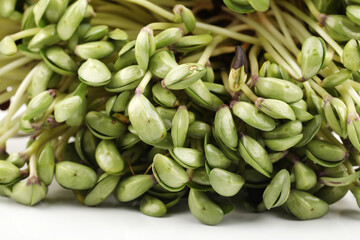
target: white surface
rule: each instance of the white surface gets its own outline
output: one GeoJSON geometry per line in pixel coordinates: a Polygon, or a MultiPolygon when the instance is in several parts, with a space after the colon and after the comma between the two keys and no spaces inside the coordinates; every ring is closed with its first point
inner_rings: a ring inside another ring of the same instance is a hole
{"type": "MultiPolygon", "coordinates": [[[[136,209],[128,205],[123,205],[112,199],[98,207],[85,207],[76,202],[72,192],[61,188],[54,183],[50,188],[48,195],[45,201],[33,207],[29,207],[18,204],[7,198],[0,197],[0,240],[48,240],[117,239],[121,240],[134,239],[148,240],[152,239],[161,240],[194,239],[198,240],[227,239],[247,240],[268,239],[317,239],[337,240],[350,239],[360,239],[358,231],[360,224],[360,211],[353,196],[349,194],[339,202],[331,206],[328,214],[321,219],[306,221],[297,221],[282,211],[277,210],[261,214],[251,213],[241,209],[237,209],[232,213],[226,216],[220,224],[214,227],[203,225],[192,216],[187,207],[186,201],[171,209],[164,218],[153,218],[144,215],[136,209]]],[[[21,139],[14,139],[9,141],[8,152],[22,151],[26,142],[21,139]]]]}

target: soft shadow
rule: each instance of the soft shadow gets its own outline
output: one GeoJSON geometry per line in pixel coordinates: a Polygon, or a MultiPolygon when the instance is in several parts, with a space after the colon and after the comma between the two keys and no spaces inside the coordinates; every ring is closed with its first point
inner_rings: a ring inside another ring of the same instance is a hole
{"type": "Polygon", "coordinates": [[[188,207],[188,203],[186,199],[181,199],[179,202],[179,203],[172,207],[168,209],[167,215],[171,216],[174,215],[181,213],[188,212],[190,211],[188,207]]]}
{"type": "Polygon", "coordinates": [[[230,226],[237,225],[241,225],[246,224],[251,222],[251,224],[260,220],[262,216],[260,214],[251,212],[247,212],[246,214],[240,214],[239,212],[235,212],[236,211],[229,213],[230,214],[224,216],[223,221],[218,225],[230,226]]]}
{"type": "Polygon", "coordinates": [[[347,210],[343,210],[340,212],[340,216],[346,218],[357,220],[360,220],[360,210],[346,209],[347,210]]]}
{"type": "Polygon", "coordinates": [[[270,213],[282,219],[288,220],[291,221],[299,221],[299,219],[298,219],[289,213],[283,208],[280,207],[280,208],[271,209],[270,213]]]}

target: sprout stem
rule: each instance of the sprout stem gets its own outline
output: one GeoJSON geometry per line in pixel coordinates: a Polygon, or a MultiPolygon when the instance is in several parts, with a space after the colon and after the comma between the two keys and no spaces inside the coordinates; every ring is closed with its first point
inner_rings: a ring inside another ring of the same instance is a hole
{"type": "Polygon", "coordinates": [[[345,103],[348,108],[348,113],[356,113],[356,110],[355,105],[353,100],[346,91],[343,86],[339,85],[341,86],[337,86],[337,89],[343,98],[343,99],[345,103]]]}
{"type": "Polygon", "coordinates": [[[0,136],[0,149],[6,149],[6,141],[12,137],[18,132],[19,128],[20,121],[20,117],[18,117],[11,123],[13,124],[10,129],[9,129],[4,133],[0,136]]]}
{"type": "Polygon", "coordinates": [[[199,29],[212,31],[213,33],[229,37],[230,38],[243,42],[245,42],[253,44],[260,44],[259,40],[257,38],[253,37],[243,34],[229,30],[225,28],[223,28],[208,24],[199,22],[197,22],[195,26],[199,29]]]}
{"type": "Polygon", "coordinates": [[[37,172],[37,163],[36,154],[32,154],[30,157],[29,162],[29,167],[30,171],[29,176],[29,180],[32,177],[38,177],[37,172]]]}
{"type": "Polygon", "coordinates": [[[221,41],[225,40],[225,37],[223,36],[218,36],[220,35],[216,36],[215,36],[211,44],[209,44],[203,52],[199,60],[198,59],[198,64],[200,64],[205,65],[209,59],[211,55],[216,47],[221,41]]]}
{"type": "Polygon", "coordinates": [[[251,75],[254,76],[258,76],[258,70],[259,68],[258,61],[257,59],[261,49],[259,45],[254,45],[250,50],[249,55],[249,59],[251,71],[251,75]]]}
{"type": "Polygon", "coordinates": [[[345,82],[341,85],[344,86],[345,91],[347,92],[356,103],[359,107],[360,105],[360,96],[358,94],[353,88],[348,81],[345,82]]]}
{"type": "Polygon", "coordinates": [[[313,89],[324,99],[330,96],[331,96],[326,90],[317,84],[317,83],[310,79],[310,80],[307,81],[311,84],[310,85],[312,88],[313,89]]]}
{"type": "Polygon", "coordinates": [[[26,64],[32,61],[33,59],[27,57],[23,57],[18,59],[17,59],[4,66],[0,68],[0,76],[1,76],[9,72],[26,64]]]}
{"type": "Polygon", "coordinates": [[[30,156],[38,151],[38,149],[42,147],[43,145],[44,144],[52,139],[56,138],[62,134],[64,133],[64,131],[69,127],[66,125],[61,125],[51,129],[47,130],[40,134],[36,141],[31,144],[23,153],[23,157],[24,159],[28,159],[29,157],[30,156]]]}
{"type": "Polygon", "coordinates": [[[280,28],[283,33],[286,40],[288,44],[289,50],[292,51],[295,56],[298,54],[299,50],[294,42],[293,38],[291,36],[279,9],[275,2],[276,1],[270,1],[271,7],[276,18],[278,23],[279,23],[280,28]]]}
{"type": "Polygon", "coordinates": [[[292,66],[289,65],[287,61],[282,58],[279,54],[270,44],[262,34],[259,34],[259,37],[261,41],[264,48],[278,64],[285,68],[290,75],[295,79],[297,80],[301,79],[301,74],[299,74],[295,71],[293,70],[292,66]]]}
{"type": "Polygon", "coordinates": [[[336,42],[328,35],[326,31],[323,30],[318,24],[305,14],[290,3],[283,1],[279,1],[279,5],[283,6],[285,8],[301,19],[305,22],[312,28],[337,52],[337,54],[341,57],[343,53],[343,50],[340,45],[336,42]]]}
{"type": "Polygon", "coordinates": [[[9,108],[8,113],[4,119],[3,125],[1,130],[0,133],[3,133],[4,129],[8,129],[12,118],[13,116],[21,105],[22,105],[25,92],[30,84],[32,80],[32,78],[34,74],[37,69],[37,67],[34,67],[25,78],[17,90],[13,100],[9,108]]]}
{"type": "Polygon", "coordinates": [[[241,90],[251,101],[256,102],[258,98],[246,84],[244,84],[241,86],[241,90]]]}
{"type": "Polygon", "coordinates": [[[143,93],[146,87],[150,81],[152,77],[152,74],[150,70],[148,70],[141,81],[137,88],[142,92],[140,93],[143,93]]]}
{"type": "Polygon", "coordinates": [[[30,28],[32,29],[27,29],[16,33],[11,35],[10,35],[13,40],[16,41],[23,38],[32,36],[36,34],[40,31],[40,28],[30,28]]]}
{"type": "MultiPolygon", "coordinates": [[[[178,19],[177,18],[173,13],[169,12],[153,3],[150,2],[145,0],[124,0],[141,6],[161,16],[170,21],[174,22],[178,19]]],[[[115,0],[119,2],[124,1],[122,0],[115,0]]]]}

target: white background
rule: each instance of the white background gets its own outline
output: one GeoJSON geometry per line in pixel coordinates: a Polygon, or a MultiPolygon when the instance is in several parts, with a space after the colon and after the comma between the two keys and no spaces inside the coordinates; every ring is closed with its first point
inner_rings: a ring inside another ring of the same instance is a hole
{"type": "MultiPolygon", "coordinates": [[[[339,240],[346,239],[360,239],[360,211],[353,196],[349,193],[345,198],[330,207],[330,212],[321,219],[306,221],[296,220],[279,209],[265,213],[250,213],[242,209],[237,209],[230,214],[225,216],[223,221],[217,226],[206,226],[197,221],[191,214],[185,201],[171,209],[164,218],[153,218],[144,215],[136,208],[118,203],[112,198],[98,207],[85,207],[76,202],[72,192],[61,188],[56,183],[51,185],[48,195],[45,201],[33,207],[23,206],[7,198],[0,197],[0,240],[20,239],[25,240],[46,240],[117,239],[121,240],[134,239],[146,240],[151,239],[159,240],[163,239],[170,240],[205,239],[209,240],[230,239],[242,240],[265,239],[328,239],[335,239],[339,240]]],[[[23,150],[25,143],[24,139],[11,139],[8,144],[8,151],[11,152],[23,150]]],[[[0,120],[2,115],[0,111],[0,120]]]]}

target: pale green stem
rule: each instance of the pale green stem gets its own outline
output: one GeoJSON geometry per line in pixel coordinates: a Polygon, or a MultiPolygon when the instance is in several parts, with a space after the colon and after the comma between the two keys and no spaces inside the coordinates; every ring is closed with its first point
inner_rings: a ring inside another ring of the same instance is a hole
{"type": "MultiPolygon", "coordinates": [[[[7,122],[7,116],[6,114],[2,120],[1,118],[0,125],[0,135],[1,135],[6,131],[8,130],[4,127],[6,120],[7,122]]],[[[19,102],[19,106],[20,106],[26,103],[27,99],[27,96],[25,95],[21,97],[19,102]]],[[[13,90],[9,92],[4,94],[5,95],[9,93],[9,95],[12,94],[10,95],[12,96],[8,96],[7,100],[3,99],[5,100],[4,102],[8,101],[11,97],[13,97],[15,91],[16,93],[17,89],[13,89],[13,90]]],[[[2,96],[1,94],[0,96],[2,96]]]]}
{"type": "Polygon", "coordinates": [[[282,56],[280,56],[266,39],[263,35],[259,34],[259,37],[264,48],[278,64],[285,68],[288,73],[295,79],[301,79],[301,74],[299,75],[288,63],[288,62],[283,59],[282,56]]]}
{"type": "Polygon", "coordinates": [[[28,63],[32,61],[33,59],[27,57],[23,57],[15,60],[0,68],[0,76],[1,76],[11,71],[28,63]]]}
{"type": "MultiPolygon", "coordinates": [[[[232,53],[235,51],[235,47],[233,46],[221,46],[223,47],[218,47],[212,52],[211,57],[212,57],[224,54],[232,53]]],[[[202,54],[201,52],[197,53],[196,53],[189,56],[181,59],[179,62],[179,64],[188,63],[192,63],[197,62],[200,58],[202,54]]]]}
{"type": "Polygon", "coordinates": [[[60,126],[44,131],[23,153],[25,159],[27,158],[38,151],[38,149],[42,147],[45,143],[53,139],[58,137],[58,136],[62,135],[68,126],[66,125],[60,125],[60,126]]]}
{"type": "Polygon", "coordinates": [[[350,84],[356,91],[360,91],[360,83],[352,80],[348,80],[350,84]]]}
{"type": "MultiPolygon", "coordinates": [[[[25,78],[21,84],[16,92],[15,96],[10,105],[7,116],[5,118],[4,124],[2,130],[10,128],[9,127],[10,123],[13,116],[21,105],[22,103],[21,99],[25,94],[26,91],[32,80],[32,78],[34,74],[38,67],[34,67],[25,78]]],[[[0,131],[1,132],[3,132],[4,131],[0,131]]]]}
{"type": "Polygon", "coordinates": [[[303,83],[307,97],[307,98],[311,98],[310,97],[312,93],[315,94],[316,94],[315,92],[311,87],[309,82],[307,81],[303,83]]]}
{"type": "Polygon", "coordinates": [[[141,93],[143,93],[146,87],[150,81],[152,77],[152,74],[150,70],[148,70],[141,81],[137,88],[140,89],[141,93]]]}
{"type": "Polygon", "coordinates": [[[37,172],[37,164],[36,153],[34,153],[30,156],[29,163],[29,170],[30,168],[29,178],[34,177],[38,177],[37,172]]]}
{"type": "Polygon", "coordinates": [[[230,29],[223,28],[208,24],[199,22],[198,23],[197,21],[196,26],[198,29],[207,30],[212,32],[216,34],[222,35],[242,42],[245,42],[253,44],[260,44],[259,40],[255,37],[252,37],[245,34],[243,34],[229,30],[230,29]]]}
{"type": "Polygon", "coordinates": [[[311,36],[312,36],[302,23],[292,16],[284,12],[281,12],[282,16],[284,17],[290,28],[294,33],[298,33],[298,40],[302,43],[307,38],[311,36]]]}
{"type": "Polygon", "coordinates": [[[318,84],[320,84],[322,81],[321,80],[318,76],[314,76],[312,79],[318,84]]]}
{"type": "Polygon", "coordinates": [[[182,28],[185,32],[185,25],[181,23],[176,23],[160,22],[154,22],[147,25],[147,26],[153,29],[154,30],[165,30],[169,28],[178,27],[182,28]]]}
{"type": "Polygon", "coordinates": [[[215,49],[214,50],[212,56],[216,56],[224,54],[232,53],[235,52],[235,47],[233,46],[221,46],[215,49]]]}
{"type": "Polygon", "coordinates": [[[335,73],[339,72],[339,69],[337,65],[332,61],[328,64],[328,68],[331,69],[332,72],[335,73]]]}
{"type": "MultiPolygon", "coordinates": [[[[345,167],[346,166],[348,174],[354,174],[355,172],[355,171],[352,164],[351,163],[347,158],[344,162],[345,167]]],[[[359,179],[355,179],[357,180],[353,183],[357,186],[360,186],[360,182],[359,179]]]]}
{"type": "Polygon", "coordinates": [[[313,89],[324,99],[327,97],[331,96],[327,91],[317,84],[317,83],[310,79],[310,80],[307,81],[311,84],[310,85],[312,88],[313,89]]]}
{"type": "Polygon", "coordinates": [[[356,92],[348,81],[347,81],[342,84],[341,84],[344,88],[346,91],[356,103],[359,107],[360,105],[360,97],[357,92],[356,92]]]}
{"type": "Polygon", "coordinates": [[[355,173],[354,168],[353,170],[353,165],[351,164],[349,160],[345,160],[344,163],[345,167],[346,165],[347,171],[350,175],[351,174],[355,173]]]}
{"type": "Polygon", "coordinates": [[[198,53],[193,54],[183,58],[178,62],[178,64],[191,63],[197,62],[200,58],[202,56],[202,52],[198,52],[198,53]]]}
{"type": "Polygon", "coordinates": [[[344,101],[348,109],[348,112],[351,113],[351,112],[356,113],[356,110],[355,105],[353,100],[346,91],[343,86],[337,86],[336,88],[339,92],[343,98],[344,101]]]}
{"type": "MultiPolygon", "coordinates": [[[[208,24],[204,23],[197,22],[196,27],[200,29],[212,31],[212,32],[217,34],[226,36],[233,39],[237,40],[254,44],[258,44],[259,43],[257,39],[253,37],[235,32],[230,31],[226,29],[208,24]]],[[[148,1],[144,0],[125,0],[125,1],[137,4],[142,6],[172,22],[178,22],[178,17],[173,14],[174,13],[169,12],[158,6],[148,1]]]]}
{"type": "Polygon", "coordinates": [[[244,84],[241,86],[241,90],[251,101],[256,102],[256,101],[258,98],[246,84],[244,84]]]}
{"type": "Polygon", "coordinates": [[[216,36],[215,36],[212,42],[206,47],[201,56],[199,60],[198,59],[198,64],[200,64],[205,65],[208,61],[214,50],[219,43],[226,39],[224,36],[218,36],[220,35],[216,36]]]}
{"type": "Polygon", "coordinates": [[[6,147],[6,141],[12,137],[17,133],[19,129],[20,117],[17,117],[12,123],[12,125],[10,129],[9,129],[4,133],[0,136],[0,149],[5,149],[6,147]]]}
{"type": "Polygon", "coordinates": [[[258,15],[261,21],[269,32],[280,42],[290,50],[294,55],[298,54],[295,52],[298,52],[297,48],[293,49],[291,45],[288,43],[290,43],[278,30],[265,16],[263,13],[258,13],[258,15]]]}
{"type": "Polygon", "coordinates": [[[230,90],[228,78],[229,74],[225,71],[221,71],[221,78],[224,86],[228,93],[232,96],[234,96],[234,92],[230,90]]]}
{"type": "Polygon", "coordinates": [[[292,38],[286,25],[279,9],[274,0],[272,0],[271,2],[270,0],[271,6],[271,8],[280,27],[280,28],[284,35],[288,43],[289,50],[291,50],[295,56],[297,55],[299,51],[297,47],[294,42],[293,38],[292,38]]]}
{"type": "Polygon", "coordinates": [[[313,3],[314,2],[312,2],[308,0],[304,0],[308,8],[313,16],[319,21],[320,17],[321,14],[313,3]]]}
{"type": "MultiPolygon", "coordinates": [[[[161,16],[170,21],[175,22],[177,21],[177,17],[172,13],[162,8],[151,2],[144,0],[124,0],[141,6],[161,16]]],[[[115,0],[118,2],[125,1],[123,0],[115,0]]]]}
{"type": "Polygon", "coordinates": [[[64,76],[57,88],[60,90],[57,90],[61,93],[65,92],[69,87],[74,80],[74,77],[72,76],[64,76]]]}
{"type": "Polygon", "coordinates": [[[239,24],[229,26],[228,28],[227,26],[227,29],[232,31],[237,32],[246,30],[250,30],[252,29],[249,25],[245,24],[241,24],[237,23],[239,24]]]}
{"type": "Polygon", "coordinates": [[[342,58],[339,56],[334,54],[333,59],[333,61],[340,63],[342,63],[342,58]]]}
{"type": "Polygon", "coordinates": [[[296,78],[300,80],[301,76],[302,76],[300,67],[298,66],[296,62],[291,55],[283,45],[278,41],[264,28],[261,25],[245,16],[238,14],[233,14],[229,9],[225,11],[229,12],[242,21],[253,27],[257,32],[259,34],[263,35],[268,41],[276,50],[282,57],[285,61],[286,60],[296,73],[296,74],[300,76],[296,78]]]}
{"type": "Polygon", "coordinates": [[[285,8],[301,19],[305,22],[312,28],[337,52],[337,54],[341,57],[343,53],[343,50],[340,45],[329,36],[326,31],[322,29],[319,25],[308,16],[291,4],[287,2],[283,1],[279,1],[279,5],[283,6],[285,8]]]}
{"type": "Polygon", "coordinates": [[[251,75],[254,76],[258,76],[258,72],[259,68],[258,61],[257,59],[261,49],[259,45],[254,45],[250,50],[249,55],[249,59],[251,71],[251,75]]]}
{"type": "Polygon", "coordinates": [[[40,28],[30,28],[32,29],[27,29],[13,34],[9,36],[14,40],[15,41],[16,41],[23,38],[32,36],[36,34],[40,31],[40,28]]]}

